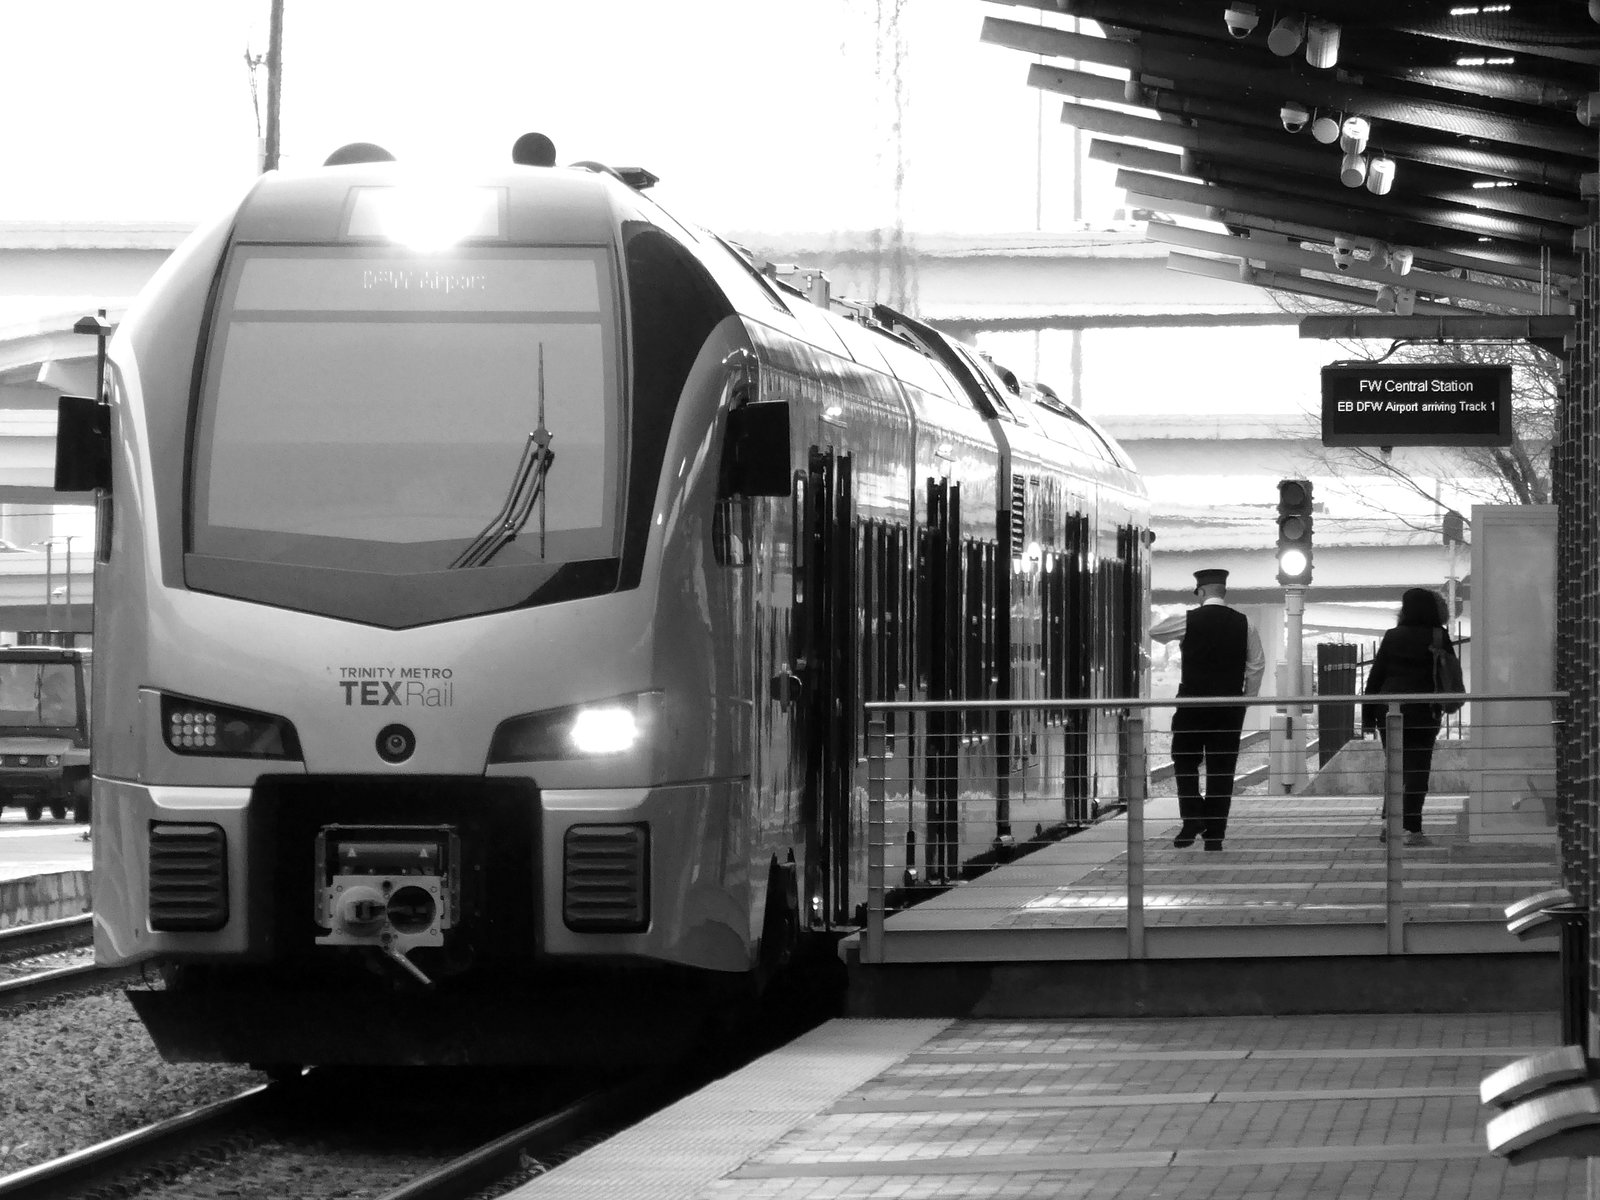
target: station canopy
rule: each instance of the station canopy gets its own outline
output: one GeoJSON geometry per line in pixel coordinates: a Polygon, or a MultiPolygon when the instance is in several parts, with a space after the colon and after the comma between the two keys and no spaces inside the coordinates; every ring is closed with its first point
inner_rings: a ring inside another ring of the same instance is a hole
{"type": "Polygon", "coordinates": [[[1600,0],[1452,4],[1443,0],[1312,0],[1309,8],[1218,0],[988,0],[988,8],[1008,2],[1017,13],[985,17],[982,39],[1028,54],[1027,84],[1063,96],[1061,120],[1090,134],[1089,157],[1115,165],[1129,204],[1174,220],[1151,220],[1150,236],[1169,245],[1169,267],[1335,302],[1337,314],[1303,319],[1302,337],[1525,337],[1555,351],[1570,332],[1596,187],[1596,124],[1600,124],[1600,0]]]}

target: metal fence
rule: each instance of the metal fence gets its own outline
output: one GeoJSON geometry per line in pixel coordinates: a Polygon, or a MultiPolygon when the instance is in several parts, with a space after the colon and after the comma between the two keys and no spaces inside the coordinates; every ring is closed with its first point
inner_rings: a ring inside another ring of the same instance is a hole
{"type": "Polygon", "coordinates": [[[868,705],[867,898],[861,957],[881,963],[898,931],[960,930],[973,947],[988,933],[1051,932],[1082,939],[1080,949],[1051,950],[1065,957],[1160,957],[1159,929],[1233,930],[1230,953],[1283,953],[1284,938],[1249,949],[1248,931],[1360,928],[1378,953],[1399,954],[1468,943],[1443,927],[1472,925],[1504,935],[1504,908],[1559,878],[1559,814],[1555,764],[1564,726],[1562,694],[1467,694],[1460,720],[1434,725],[1433,695],[1252,697],[1248,698],[1010,702],[876,703],[868,705]],[[1271,732],[1247,737],[1231,774],[1236,783],[1223,826],[1194,826],[1209,814],[1183,800],[1189,746],[1174,756],[1168,711],[1185,711],[1191,741],[1208,739],[1230,708],[1271,732]],[[1324,760],[1306,734],[1312,708],[1346,705],[1367,729],[1324,760]],[[1177,771],[1151,771],[1170,759],[1177,771]]]}

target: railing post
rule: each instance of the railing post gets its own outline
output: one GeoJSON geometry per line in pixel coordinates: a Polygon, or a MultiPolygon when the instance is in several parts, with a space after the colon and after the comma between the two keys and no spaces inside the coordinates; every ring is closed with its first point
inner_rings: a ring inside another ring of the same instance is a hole
{"type": "Polygon", "coordinates": [[[1385,763],[1383,783],[1383,828],[1386,834],[1384,846],[1386,863],[1385,918],[1387,953],[1395,955],[1404,953],[1404,911],[1402,901],[1402,858],[1399,848],[1403,836],[1402,819],[1404,786],[1403,763],[1404,724],[1399,703],[1389,703],[1385,717],[1385,763]]]}
{"type": "Polygon", "coordinates": [[[868,724],[867,905],[865,930],[862,937],[861,960],[867,963],[883,963],[883,947],[885,908],[886,819],[885,815],[887,770],[886,751],[886,723],[882,717],[873,715],[868,724]]]}
{"type": "Polygon", "coordinates": [[[1146,956],[1144,898],[1144,822],[1147,773],[1145,760],[1146,734],[1144,713],[1135,711],[1124,714],[1124,740],[1122,793],[1127,804],[1127,923],[1128,955],[1129,959],[1142,959],[1146,956]]]}

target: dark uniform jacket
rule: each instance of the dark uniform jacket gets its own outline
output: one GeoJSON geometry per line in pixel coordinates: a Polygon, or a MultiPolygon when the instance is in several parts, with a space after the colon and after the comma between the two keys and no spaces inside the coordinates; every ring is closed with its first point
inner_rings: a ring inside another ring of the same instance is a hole
{"type": "MultiPolygon", "coordinates": [[[[1386,631],[1370,668],[1363,694],[1431,693],[1436,691],[1432,650],[1434,634],[1442,634],[1441,643],[1449,652],[1454,653],[1449,635],[1438,625],[1398,625],[1386,631]]],[[[1364,727],[1374,728],[1383,721],[1388,706],[1381,704],[1365,704],[1361,713],[1364,727]]]]}
{"type": "Polygon", "coordinates": [[[1242,612],[1220,604],[1207,604],[1190,609],[1187,614],[1185,634],[1182,643],[1182,661],[1178,696],[1236,696],[1244,694],[1247,658],[1248,620],[1242,612]]]}

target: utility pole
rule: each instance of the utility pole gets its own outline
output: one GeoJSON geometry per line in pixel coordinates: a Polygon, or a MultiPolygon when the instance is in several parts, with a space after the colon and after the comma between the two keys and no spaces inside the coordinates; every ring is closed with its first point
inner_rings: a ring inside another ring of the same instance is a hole
{"type": "Polygon", "coordinates": [[[271,0],[269,30],[269,41],[266,64],[268,76],[267,91],[267,111],[262,171],[278,170],[280,153],[280,111],[283,8],[284,0],[271,0]]]}

